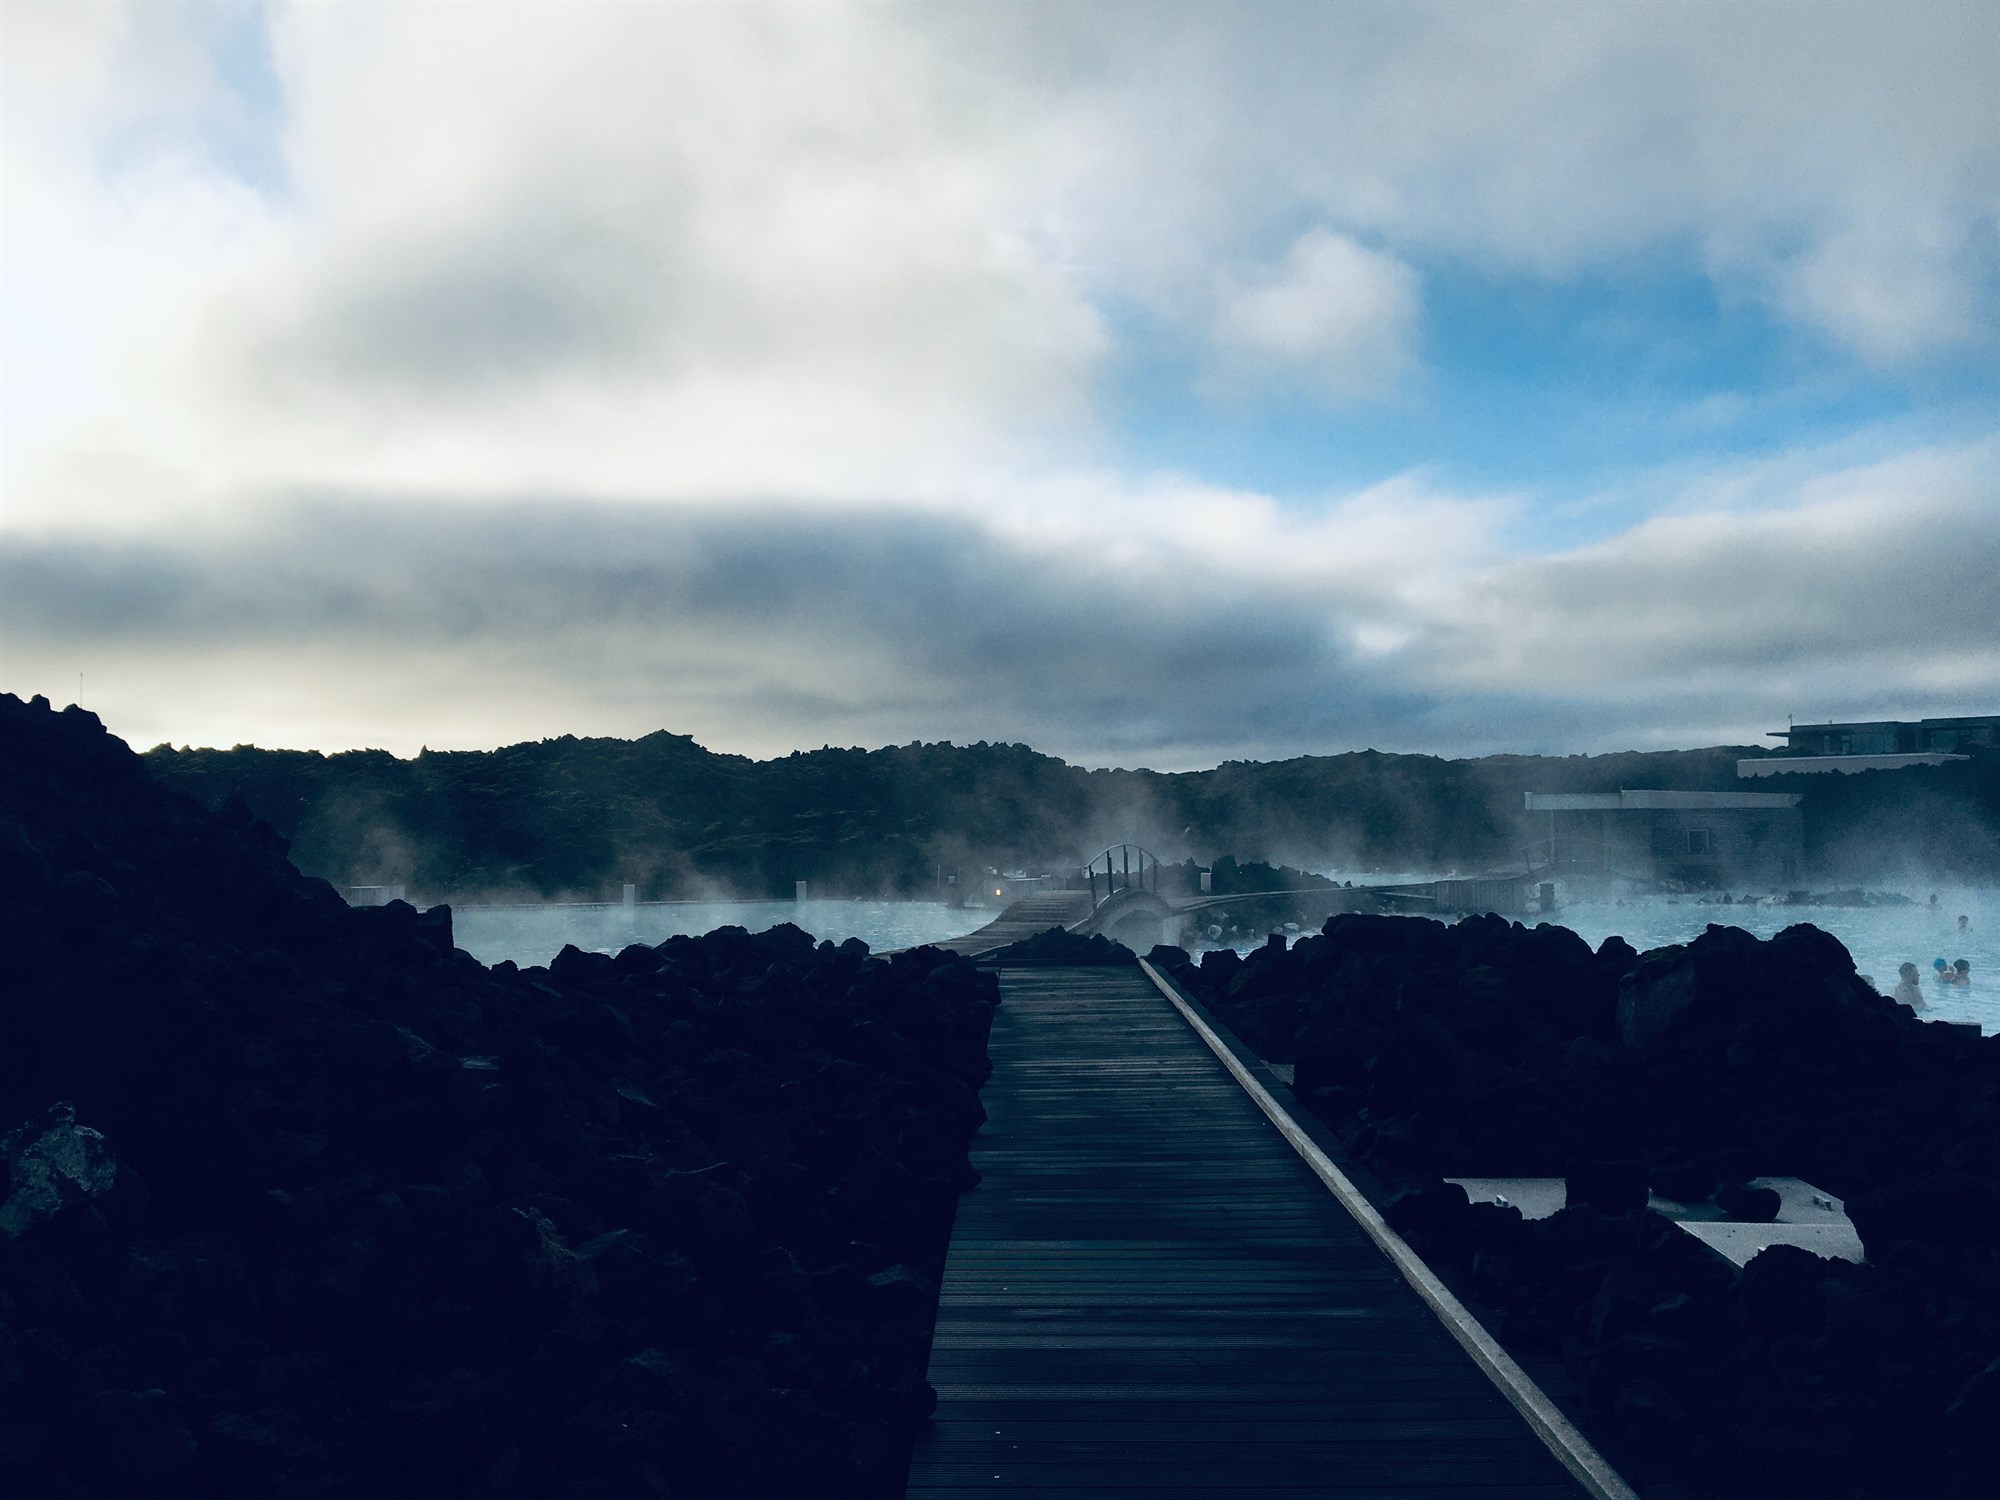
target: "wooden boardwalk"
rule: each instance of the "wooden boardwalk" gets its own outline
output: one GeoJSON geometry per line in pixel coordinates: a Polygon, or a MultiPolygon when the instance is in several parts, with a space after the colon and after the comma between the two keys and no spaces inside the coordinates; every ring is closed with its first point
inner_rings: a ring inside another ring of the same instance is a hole
{"type": "Polygon", "coordinates": [[[1090,894],[1082,891],[1057,891],[1024,898],[1013,903],[983,927],[970,934],[928,945],[970,956],[989,951],[1044,932],[1053,927],[1068,927],[1088,916],[1093,908],[1090,894]]]}
{"type": "Polygon", "coordinates": [[[991,1050],[996,1072],[982,1093],[990,1117],[973,1147],[983,1183],[961,1200],[946,1267],[929,1375],[940,1395],[938,1413],[917,1444],[907,1496],[927,1500],[1021,1492],[1046,1497],[1192,1496],[1572,1500],[1584,1494],[1174,1010],[1136,969],[1005,969],[991,1050]]]}

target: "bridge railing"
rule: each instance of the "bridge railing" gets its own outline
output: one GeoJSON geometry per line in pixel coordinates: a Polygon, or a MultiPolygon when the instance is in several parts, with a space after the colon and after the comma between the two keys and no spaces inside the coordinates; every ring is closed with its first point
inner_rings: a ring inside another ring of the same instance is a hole
{"type": "Polygon", "coordinates": [[[1086,865],[1084,873],[1094,905],[1121,890],[1134,889],[1158,893],[1159,877],[1159,861],[1148,851],[1134,844],[1127,843],[1109,848],[1086,865]],[[1097,894],[1100,879],[1103,883],[1103,894],[1097,894]]]}

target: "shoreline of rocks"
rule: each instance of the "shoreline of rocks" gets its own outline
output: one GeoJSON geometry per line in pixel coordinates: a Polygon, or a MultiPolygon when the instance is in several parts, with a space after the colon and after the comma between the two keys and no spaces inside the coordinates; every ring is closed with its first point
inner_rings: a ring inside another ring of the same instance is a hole
{"type": "Polygon", "coordinates": [[[1615,937],[1595,951],[1567,930],[1475,917],[1448,927],[1426,918],[1335,916],[1320,935],[1239,956],[1157,949],[1152,957],[1262,1057],[1294,1064],[1293,1092],[1382,1186],[1386,1214],[1420,1253],[1490,1317],[1492,1332],[1528,1363],[1559,1366],[1582,1396],[1584,1428],[1647,1475],[1646,1495],[1724,1500],[1800,1492],[1857,1500],[1984,1495],[2000,1465],[2000,1041],[1925,1023],[1862,983],[1838,942],[1803,924],[1766,941],[1716,925],[1692,943],[1640,955],[1615,937]],[[1649,1193],[1761,1212],[1750,1178],[1778,1174],[1802,1177],[1844,1198],[1868,1256],[1861,1266],[1775,1245],[1739,1269],[1645,1206],[1649,1193]],[[1570,1205],[1544,1220],[1468,1196],[1445,1176],[1564,1176],[1571,1184],[1570,1205]]]}
{"type": "Polygon", "coordinates": [[[784,927],[754,937],[736,928],[603,956],[568,949],[546,968],[484,967],[452,945],[449,909],[354,908],[286,863],[284,842],[238,807],[211,813],[164,787],[90,714],[0,695],[0,1083],[0,1464],[10,1495],[29,1497],[440,1496],[647,1500],[806,1494],[881,1500],[900,1494],[912,1436],[935,1400],[924,1380],[939,1275],[975,1129],[997,983],[963,958],[925,948],[882,959],[784,927]]]}

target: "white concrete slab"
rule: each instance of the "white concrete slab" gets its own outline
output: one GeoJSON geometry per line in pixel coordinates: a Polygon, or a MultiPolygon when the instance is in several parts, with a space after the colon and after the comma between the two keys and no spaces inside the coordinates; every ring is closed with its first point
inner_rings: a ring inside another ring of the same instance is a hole
{"type": "Polygon", "coordinates": [[[1716,1216],[1710,1205],[1707,1213],[1668,1213],[1682,1228],[1740,1267],[1762,1250],[1776,1244],[1794,1245],[1826,1258],[1840,1258],[1860,1264],[1864,1259],[1864,1249],[1840,1199],[1796,1177],[1759,1177],[1751,1181],[1752,1187],[1767,1187],[1779,1192],[1782,1207],[1772,1223],[1750,1224],[1726,1221],[1716,1216]]]}
{"type": "MultiPolygon", "coordinates": [[[[1743,1223],[1727,1220],[1714,1204],[1687,1205],[1653,1195],[1648,1207],[1670,1219],[1739,1266],[1773,1244],[1791,1244],[1825,1257],[1861,1262],[1864,1258],[1861,1242],[1839,1199],[1796,1177],[1757,1177],[1749,1185],[1778,1191],[1782,1207],[1772,1223],[1743,1223]]],[[[1496,1177],[1447,1177],[1465,1189],[1471,1201],[1514,1206],[1527,1219],[1547,1218],[1566,1206],[1566,1184],[1563,1178],[1496,1177]]]]}
{"type": "Polygon", "coordinates": [[[1680,1221],[1680,1227],[1738,1266],[1743,1266],[1763,1250],[1779,1244],[1797,1246],[1823,1258],[1839,1258],[1860,1264],[1865,1258],[1862,1244],[1852,1224],[1843,1222],[1749,1224],[1723,1221],[1680,1221]]]}
{"type": "Polygon", "coordinates": [[[1791,1224],[1850,1224],[1841,1201],[1803,1180],[1792,1177],[1760,1177],[1752,1181],[1751,1186],[1772,1188],[1779,1192],[1782,1204],[1776,1222],[1791,1224]]]}
{"type": "MultiPolygon", "coordinates": [[[[1477,1204],[1507,1204],[1519,1210],[1521,1218],[1546,1218],[1570,1205],[1570,1189],[1564,1178],[1443,1178],[1467,1190],[1465,1196],[1477,1204]]],[[[1654,1194],[1646,1206],[1668,1218],[1718,1218],[1715,1208],[1690,1208],[1654,1194]]]]}
{"type": "Polygon", "coordinates": [[[1525,1219],[1539,1219],[1551,1216],[1566,1206],[1566,1183],[1564,1178],[1496,1177],[1489,1178],[1453,1177],[1444,1180],[1461,1185],[1474,1203],[1496,1203],[1517,1208],[1525,1219]]]}

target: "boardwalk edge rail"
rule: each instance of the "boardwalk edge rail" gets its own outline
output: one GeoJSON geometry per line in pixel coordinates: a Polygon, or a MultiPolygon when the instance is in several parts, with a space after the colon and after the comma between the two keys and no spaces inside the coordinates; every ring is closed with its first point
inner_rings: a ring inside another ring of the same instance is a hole
{"type": "Polygon", "coordinates": [[[1142,957],[1140,967],[1330,1191],[1377,1245],[1561,1464],[1597,1500],[1640,1500],[1637,1495],[1530,1377],[1444,1285],[1270,1091],[1257,1079],[1199,1010],[1166,976],[1142,957]]]}

